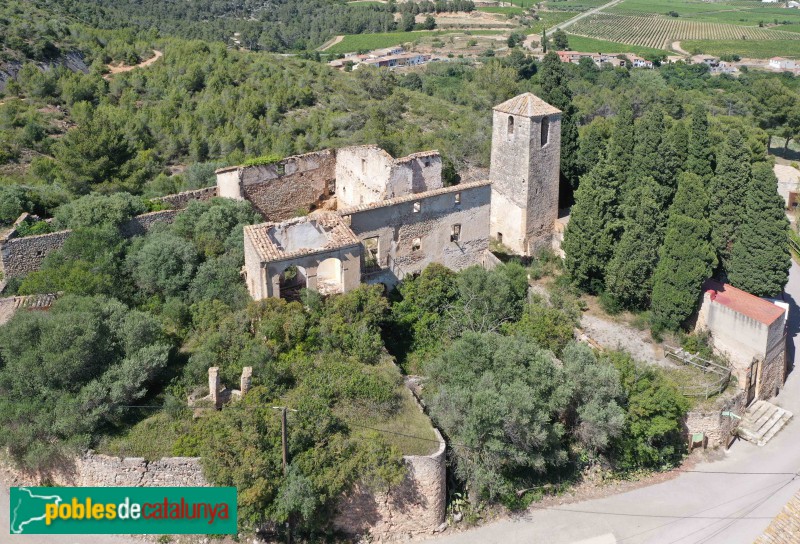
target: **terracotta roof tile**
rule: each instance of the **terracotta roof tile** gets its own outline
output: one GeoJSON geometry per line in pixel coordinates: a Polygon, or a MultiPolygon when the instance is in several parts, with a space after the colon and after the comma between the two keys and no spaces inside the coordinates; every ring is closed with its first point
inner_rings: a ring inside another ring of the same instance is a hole
{"type": "Polygon", "coordinates": [[[244,235],[251,240],[263,263],[284,260],[295,257],[325,252],[334,249],[352,246],[360,244],[360,240],[335,212],[323,212],[310,216],[293,219],[279,223],[268,222],[244,227],[244,235]],[[322,227],[327,242],[317,247],[309,247],[301,248],[291,251],[285,251],[270,235],[270,231],[278,227],[286,227],[307,222],[313,222],[322,227]]]}
{"type": "Polygon", "coordinates": [[[515,97],[494,107],[495,111],[516,115],[529,117],[560,114],[561,111],[533,94],[528,92],[515,97]]]}
{"type": "Polygon", "coordinates": [[[723,284],[714,280],[709,280],[704,283],[703,288],[705,292],[710,292],[712,301],[723,305],[737,312],[760,322],[766,325],[770,325],[784,315],[784,309],[768,301],[727,284],[723,284]]]}

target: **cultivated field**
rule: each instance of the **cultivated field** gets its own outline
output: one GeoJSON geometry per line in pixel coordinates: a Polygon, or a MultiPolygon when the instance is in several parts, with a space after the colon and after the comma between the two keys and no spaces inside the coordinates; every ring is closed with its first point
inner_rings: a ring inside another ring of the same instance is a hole
{"type": "Polygon", "coordinates": [[[764,28],[725,24],[718,24],[667,17],[645,16],[627,16],[599,13],[583,19],[569,28],[570,32],[578,35],[630,44],[662,49],[667,48],[673,41],[693,40],[742,41],[745,48],[755,42],[774,40],[800,40],[800,33],[788,32],[764,28]]]}
{"type": "Polygon", "coordinates": [[[744,57],[759,59],[765,59],[777,56],[793,58],[800,58],[800,40],[789,40],[747,41],[738,40],[728,41],[709,40],[689,41],[681,41],[681,47],[692,53],[699,53],[717,56],[728,54],[734,54],[744,57]]]}
{"type": "Polygon", "coordinates": [[[571,50],[592,53],[633,53],[641,56],[650,54],[661,55],[667,55],[672,54],[668,51],[654,48],[633,45],[610,41],[602,40],[569,34],[568,37],[571,50]]]}
{"type": "MultiPolygon", "coordinates": [[[[324,51],[333,55],[353,52],[368,51],[410,43],[432,42],[438,38],[442,41],[450,42],[450,38],[457,39],[465,42],[469,39],[474,39],[481,44],[481,36],[501,36],[507,34],[507,31],[495,30],[474,30],[466,32],[454,30],[448,31],[421,31],[347,35],[339,42],[324,51]]],[[[489,45],[484,44],[484,49],[489,45]]]]}
{"type": "Polygon", "coordinates": [[[653,14],[665,17],[668,12],[676,12],[680,19],[688,19],[707,22],[756,26],[760,23],[771,24],[786,22],[800,22],[800,10],[766,6],[757,0],[733,0],[712,2],[697,0],[626,0],[605,11],[609,13],[624,15],[642,15],[653,14]]]}

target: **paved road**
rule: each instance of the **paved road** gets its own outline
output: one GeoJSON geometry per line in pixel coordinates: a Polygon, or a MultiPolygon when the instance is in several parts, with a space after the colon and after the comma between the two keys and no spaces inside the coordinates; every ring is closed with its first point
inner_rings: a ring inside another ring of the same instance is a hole
{"type": "MultiPolygon", "coordinates": [[[[762,448],[739,440],[719,461],[703,463],[693,469],[707,473],[685,473],[667,482],[602,499],[587,501],[549,510],[533,511],[511,520],[497,522],[468,532],[444,536],[428,541],[432,544],[574,544],[578,542],[641,544],[751,544],[796,491],[800,490],[800,479],[792,476],[800,467],[800,370],[790,373],[784,388],[773,402],[793,412],[795,416],[780,433],[762,448]],[[760,472],[789,474],[755,474],[760,472]]],[[[787,292],[787,302],[791,303],[788,356],[790,361],[797,363],[796,348],[800,339],[800,267],[793,262],[787,292]]]]}

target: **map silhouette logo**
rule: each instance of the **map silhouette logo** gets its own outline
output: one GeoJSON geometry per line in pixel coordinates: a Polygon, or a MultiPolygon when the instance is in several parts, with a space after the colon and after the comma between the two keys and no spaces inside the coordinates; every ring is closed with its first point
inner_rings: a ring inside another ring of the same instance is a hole
{"type": "Polygon", "coordinates": [[[19,487],[11,498],[10,505],[11,510],[10,523],[10,532],[13,534],[21,534],[28,530],[32,529],[31,525],[39,524],[44,525],[46,516],[46,505],[51,504],[60,505],[63,501],[62,496],[55,494],[43,494],[39,492],[34,493],[29,488],[23,487],[19,487]]]}

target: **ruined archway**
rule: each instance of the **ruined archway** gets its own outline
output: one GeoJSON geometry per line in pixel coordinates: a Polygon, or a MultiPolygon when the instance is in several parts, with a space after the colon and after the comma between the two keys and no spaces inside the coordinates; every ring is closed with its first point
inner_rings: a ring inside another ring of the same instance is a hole
{"type": "Polygon", "coordinates": [[[305,268],[294,265],[286,267],[279,277],[279,291],[280,297],[290,300],[299,300],[299,295],[300,289],[307,287],[307,274],[305,268]]]}
{"type": "Polygon", "coordinates": [[[326,295],[344,292],[343,283],[343,278],[342,263],[340,259],[336,258],[329,258],[324,260],[318,265],[317,272],[317,289],[321,294],[326,295]]]}

